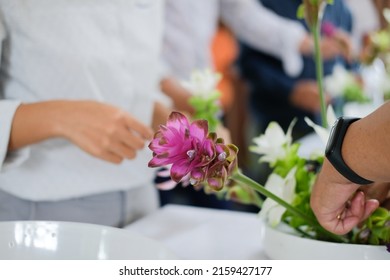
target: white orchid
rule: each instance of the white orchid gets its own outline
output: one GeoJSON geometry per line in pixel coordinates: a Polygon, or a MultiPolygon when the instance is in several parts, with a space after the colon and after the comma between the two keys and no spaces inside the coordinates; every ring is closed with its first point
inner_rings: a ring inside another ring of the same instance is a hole
{"type": "MultiPolygon", "coordinates": [[[[296,182],[295,175],[297,168],[295,167],[290,170],[290,171],[285,178],[273,173],[269,176],[267,181],[265,185],[265,188],[288,203],[292,203],[295,197],[295,192],[296,182]]],[[[265,218],[273,228],[279,224],[286,209],[282,206],[273,200],[268,197],[264,202],[262,208],[260,212],[260,217],[265,218]]]]}
{"type": "Polygon", "coordinates": [[[356,84],[356,80],[353,74],[340,65],[338,63],[333,69],[333,70],[332,74],[325,77],[324,82],[325,88],[328,93],[332,96],[334,97],[343,96],[346,89],[352,85],[356,84]]]}
{"type": "Polygon", "coordinates": [[[183,87],[190,91],[193,95],[206,97],[215,92],[217,85],[222,77],[221,74],[214,72],[210,69],[206,69],[202,71],[198,70],[193,71],[190,77],[190,81],[182,81],[181,83],[183,87]]]}
{"type": "Polygon", "coordinates": [[[332,106],[328,106],[327,113],[327,118],[328,128],[325,128],[319,125],[315,124],[312,120],[307,117],[305,117],[305,121],[309,126],[313,128],[322,141],[325,146],[327,142],[329,137],[330,131],[332,125],[336,120],[336,115],[334,111],[332,106]]]}
{"type": "Polygon", "coordinates": [[[292,141],[292,129],[297,120],[294,120],[290,125],[288,129],[286,134],[277,122],[271,122],[266,129],[264,134],[254,138],[253,141],[256,145],[254,146],[250,146],[249,150],[257,154],[262,155],[259,160],[261,162],[268,162],[272,165],[275,164],[278,159],[283,159],[286,157],[288,149],[291,145],[292,141]]]}

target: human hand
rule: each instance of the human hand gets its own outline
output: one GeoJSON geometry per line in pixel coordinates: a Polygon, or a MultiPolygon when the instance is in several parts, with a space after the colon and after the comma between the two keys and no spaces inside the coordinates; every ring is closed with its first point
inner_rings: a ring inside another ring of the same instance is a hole
{"type": "Polygon", "coordinates": [[[167,122],[169,115],[170,114],[172,110],[163,104],[159,102],[155,102],[154,105],[153,116],[152,127],[154,131],[157,131],[160,127],[160,125],[164,124],[167,122]]]}
{"type": "Polygon", "coordinates": [[[180,111],[190,113],[188,114],[193,114],[194,112],[194,108],[190,105],[189,100],[192,96],[191,92],[190,92],[179,83],[179,81],[174,78],[169,77],[163,78],[160,83],[160,86],[163,93],[172,99],[175,109],[180,111]]]}
{"type": "Polygon", "coordinates": [[[232,143],[232,139],[230,130],[228,128],[221,124],[218,124],[216,128],[216,133],[220,139],[221,138],[224,139],[224,143],[226,144],[230,144],[232,143]]]}
{"type": "Polygon", "coordinates": [[[94,101],[58,101],[62,103],[58,107],[58,114],[56,114],[58,123],[57,129],[59,135],[65,137],[85,151],[90,154],[101,159],[114,163],[120,163],[125,159],[132,159],[136,157],[136,152],[144,147],[147,140],[151,139],[153,133],[152,129],[141,122],[126,112],[116,107],[106,104],[94,101]]]}
{"type": "Polygon", "coordinates": [[[379,201],[381,207],[382,207],[386,208],[390,210],[390,183],[384,182],[382,183],[374,183],[369,185],[363,186],[360,187],[359,190],[363,191],[368,199],[375,199],[379,201]]]}
{"type": "Polygon", "coordinates": [[[351,62],[353,58],[353,51],[354,49],[351,36],[344,31],[339,29],[333,34],[332,39],[335,40],[339,45],[339,49],[341,57],[342,56],[349,62],[351,62]]]}
{"type": "MultiPolygon", "coordinates": [[[[348,34],[340,30],[338,30],[333,33],[331,37],[327,36],[322,37],[320,43],[320,49],[322,57],[325,60],[333,59],[338,56],[341,56],[348,61],[352,61],[353,47],[352,40],[348,34]]],[[[302,41],[300,45],[300,52],[304,55],[313,55],[314,49],[314,44],[313,39],[311,35],[307,35],[302,41]]]]}
{"type": "MultiPolygon", "coordinates": [[[[321,104],[319,92],[317,82],[313,80],[304,80],[296,83],[290,96],[290,102],[296,107],[309,112],[316,113],[321,110],[321,104]]],[[[325,96],[326,102],[329,103],[331,99],[329,96],[325,96]]]]}
{"type": "Polygon", "coordinates": [[[363,191],[358,190],[360,186],[349,181],[334,169],[330,162],[325,158],[322,168],[313,187],[311,195],[311,207],[319,222],[324,228],[333,233],[342,235],[347,233],[360,223],[370,216],[379,206],[379,201],[375,199],[368,199],[363,191]]]}

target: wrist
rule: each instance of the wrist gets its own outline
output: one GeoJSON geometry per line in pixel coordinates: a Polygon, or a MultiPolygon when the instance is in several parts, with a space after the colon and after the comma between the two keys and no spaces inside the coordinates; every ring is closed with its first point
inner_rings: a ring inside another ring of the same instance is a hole
{"type": "Polygon", "coordinates": [[[47,139],[61,136],[58,123],[58,115],[62,114],[56,110],[56,101],[47,101],[43,102],[20,104],[15,113],[13,118],[11,134],[8,148],[11,150],[18,149],[31,144],[46,140],[47,139]]]}
{"type": "Polygon", "coordinates": [[[363,136],[365,134],[360,131],[359,124],[360,120],[353,123],[349,126],[344,138],[343,143],[341,150],[341,155],[347,165],[358,174],[362,177],[374,181],[375,178],[372,176],[372,172],[370,170],[374,165],[374,163],[370,164],[369,161],[370,155],[366,153],[368,144],[366,144],[363,136]]]}
{"type": "Polygon", "coordinates": [[[40,105],[42,108],[43,116],[41,117],[46,118],[44,122],[46,127],[46,132],[49,137],[66,137],[65,120],[71,113],[66,110],[67,106],[72,106],[69,101],[56,100],[54,101],[48,101],[40,103],[40,105]]]}
{"type": "MultiPolygon", "coordinates": [[[[350,152],[345,153],[345,148],[344,151],[344,157],[343,156],[343,147],[349,146],[345,140],[348,131],[352,124],[359,120],[359,118],[351,118],[339,117],[333,125],[330,134],[326,148],[325,153],[326,157],[336,170],[347,179],[351,182],[361,185],[365,185],[373,183],[372,181],[365,178],[361,176],[353,169],[347,163],[344,158],[346,154],[349,156],[350,152]]],[[[362,151],[358,150],[352,150],[353,154],[358,154],[362,151]]]]}

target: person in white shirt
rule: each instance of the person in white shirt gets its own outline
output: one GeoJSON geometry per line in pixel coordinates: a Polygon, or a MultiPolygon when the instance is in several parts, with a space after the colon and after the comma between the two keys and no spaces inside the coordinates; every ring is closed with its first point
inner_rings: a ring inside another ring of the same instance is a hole
{"type": "Polygon", "coordinates": [[[159,60],[163,23],[163,1],[145,0],[88,0],[80,1],[58,0],[0,0],[1,77],[0,102],[1,121],[0,130],[0,220],[62,220],[103,224],[113,226],[122,226],[158,207],[157,194],[153,186],[153,171],[146,166],[151,152],[145,147],[152,134],[152,117],[158,115],[154,106],[159,98],[159,60]]]}
{"type": "MultiPolygon", "coordinates": [[[[261,51],[276,57],[282,61],[284,70],[288,75],[295,77],[299,75],[303,68],[302,54],[307,55],[313,55],[313,37],[308,33],[302,25],[295,21],[280,16],[265,7],[257,0],[210,0],[204,1],[182,0],[165,0],[165,28],[162,55],[164,75],[161,85],[163,91],[174,100],[176,107],[182,110],[192,112],[192,108],[188,104],[187,100],[190,95],[177,81],[188,80],[192,71],[196,69],[214,68],[210,48],[220,20],[228,27],[239,40],[261,51]]],[[[332,58],[339,54],[340,49],[337,42],[328,38],[323,38],[321,44],[323,58],[332,58]]],[[[350,42],[345,42],[348,47],[350,42]]]]}

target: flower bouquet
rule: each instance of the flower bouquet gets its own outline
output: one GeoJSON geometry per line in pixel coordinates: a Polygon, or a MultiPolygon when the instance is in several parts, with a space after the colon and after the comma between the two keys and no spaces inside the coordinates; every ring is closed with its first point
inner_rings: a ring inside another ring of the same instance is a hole
{"type": "MultiPolygon", "coordinates": [[[[323,152],[313,151],[309,157],[301,156],[300,151],[300,142],[293,143],[291,135],[294,125],[294,121],[285,133],[278,124],[274,122],[269,125],[264,134],[253,139],[255,145],[250,147],[251,151],[261,155],[260,161],[268,163],[273,170],[264,186],[253,180],[241,172],[237,164],[238,148],[233,144],[227,143],[213,131],[209,131],[209,121],[205,119],[198,119],[191,122],[182,114],[178,112],[172,112],[166,124],[161,126],[149,146],[153,153],[153,157],[149,163],[149,167],[170,167],[170,176],[176,183],[185,182],[198,189],[202,189],[206,192],[215,194],[220,197],[259,207],[260,215],[269,226],[274,228],[283,225],[305,239],[314,241],[321,240],[328,244],[344,243],[381,245],[382,251],[390,250],[390,212],[384,208],[379,208],[361,225],[346,235],[341,236],[331,233],[323,228],[316,219],[310,206],[310,197],[312,187],[324,158],[323,152]]],[[[327,123],[332,121],[332,111],[328,109],[328,118],[324,109],[322,113],[323,126],[319,126],[307,119],[308,124],[326,141],[328,137],[327,123]]],[[[322,75],[321,60],[317,41],[316,46],[317,75],[319,82],[320,91],[322,94],[322,75]]],[[[320,14],[319,7],[324,1],[309,1],[304,1],[315,13],[320,14]]]]}

